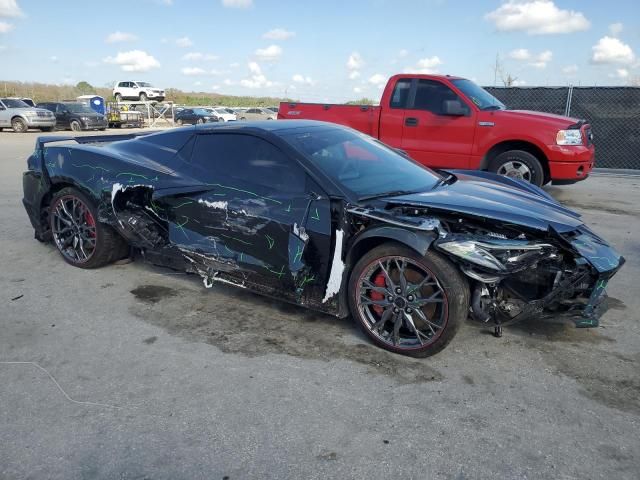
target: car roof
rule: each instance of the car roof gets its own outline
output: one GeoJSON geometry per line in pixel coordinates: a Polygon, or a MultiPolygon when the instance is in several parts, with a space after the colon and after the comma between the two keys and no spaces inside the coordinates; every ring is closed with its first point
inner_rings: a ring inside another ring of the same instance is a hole
{"type": "Polygon", "coordinates": [[[319,128],[319,127],[340,129],[345,127],[329,122],[310,120],[306,120],[284,119],[286,120],[265,121],[267,120],[234,122],[221,124],[202,124],[195,127],[197,131],[231,130],[236,131],[241,131],[245,129],[256,129],[276,133],[276,134],[299,129],[319,128]]]}

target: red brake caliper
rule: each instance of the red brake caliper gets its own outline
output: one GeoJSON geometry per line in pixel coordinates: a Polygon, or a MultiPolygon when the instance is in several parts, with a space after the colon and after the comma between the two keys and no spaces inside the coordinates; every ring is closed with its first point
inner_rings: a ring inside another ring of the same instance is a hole
{"type": "MultiPolygon", "coordinates": [[[[91,213],[87,210],[84,215],[86,224],[91,227],[95,227],[95,221],[94,218],[91,213]]],[[[95,237],[95,228],[94,229],[90,234],[90,236],[95,237]]]]}
{"type": "MultiPolygon", "coordinates": [[[[373,282],[375,286],[382,287],[386,286],[384,275],[380,272],[375,278],[373,282]]],[[[384,294],[376,291],[372,291],[370,296],[372,300],[384,300],[384,294]]],[[[382,315],[384,308],[380,306],[372,306],[373,310],[379,315],[382,315]]]]}

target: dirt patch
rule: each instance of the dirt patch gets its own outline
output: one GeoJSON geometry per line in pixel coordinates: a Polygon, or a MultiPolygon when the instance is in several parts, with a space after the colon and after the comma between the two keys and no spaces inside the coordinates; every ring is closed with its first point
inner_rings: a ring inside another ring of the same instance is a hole
{"type": "Polygon", "coordinates": [[[349,360],[366,366],[369,372],[391,376],[399,383],[416,383],[442,380],[443,376],[425,362],[389,353],[370,344],[350,319],[343,320],[259,296],[249,292],[216,285],[213,290],[175,289],[154,285],[143,285],[131,291],[136,301],[130,307],[131,312],[140,319],[190,340],[214,345],[224,352],[240,354],[251,357],[273,353],[290,355],[295,357],[328,361],[339,359],[349,360]]]}
{"type": "MultiPolygon", "coordinates": [[[[577,329],[571,325],[532,320],[511,326],[509,330],[520,337],[526,346],[540,351],[546,363],[555,368],[556,374],[563,375],[576,381],[583,396],[614,409],[627,412],[640,413],[640,354],[629,356],[615,352],[615,340],[605,335],[603,328],[589,329],[577,329]]],[[[575,408],[580,408],[579,401],[575,408]]]]}
{"type": "Polygon", "coordinates": [[[147,303],[157,303],[162,300],[176,295],[178,293],[173,289],[168,287],[153,285],[142,285],[130,291],[138,300],[147,303]]]}

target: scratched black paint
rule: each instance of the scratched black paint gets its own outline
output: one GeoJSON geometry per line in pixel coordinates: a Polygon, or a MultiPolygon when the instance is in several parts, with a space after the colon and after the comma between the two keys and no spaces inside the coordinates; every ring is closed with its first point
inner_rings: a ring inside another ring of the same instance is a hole
{"type": "MultiPolygon", "coordinates": [[[[502,282],[515,291],[523,285],[539,285],[519,296],[525,299],[524,314],[538,313],[571,298],[589,303],[578,326],[597,326],[596,307],[608,280],[625,261],[613,249],[584,226],[578,214],[561,206],[539,188],[483,172],[453,172],[457,181],[426,192],[361,202],[327,177],[310,160],[288,143],[287,136],[294,128],[296,132],[342,127],[316,122],[286,121],[232,125],[187,127],[156,134],[115,136],[79,137],[74,145],[53,145],[70,137],[41,137],[24,173],[24,203],[38,239],[45,241],[50,237],[47,220],[48,206],[53,193],[64,186],[75,186],[90,197],[99,208],[99,221],[112,226],[151,261],[202,275],[206,286],[218,280],[340,316],[349,313],[344,294],[324,298],[336,249],[337,230],[344,231],[343,257],[337,260],[346,264],[341,289],[343,293],[349,270],[363,253],[362,245],[394,240],[422,254],[453,233],[477,240],[489,235],[516,234],[551,243],[558,254],[548,265],[566,270],[569,261],[574,269],[562,284],[540,286],[553,281],[552,276],[530,279],[538,265],[532,263],[502,282]],[[205,175],[194,157],[199,136],[220,134],[253,136],[271,144],[304,172],[304,188],[287,192],[237,182],[212,165],[205,175]],[[574,292],[579,281],[590,285],[581,295],[574,292]]],[[[471,264],[440,250],[469,275],[471,289],[485,285],[468,272],[471,264]]]]}

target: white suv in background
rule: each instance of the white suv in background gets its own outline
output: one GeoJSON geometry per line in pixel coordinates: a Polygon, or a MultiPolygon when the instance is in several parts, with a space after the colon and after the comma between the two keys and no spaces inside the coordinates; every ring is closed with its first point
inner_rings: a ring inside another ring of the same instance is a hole
{"type": "Polygon", "coordinates": [[[165,98],[165,93],[164,89],[153,87],[149,82],[135,81],[121,81],[116,83],[113,89],[113,95],[116,101],[128,100],[137,101],[163,101],[165,98]]]}

